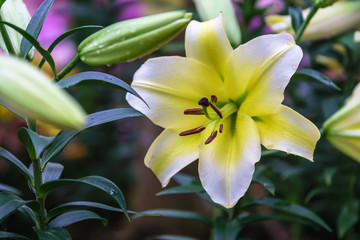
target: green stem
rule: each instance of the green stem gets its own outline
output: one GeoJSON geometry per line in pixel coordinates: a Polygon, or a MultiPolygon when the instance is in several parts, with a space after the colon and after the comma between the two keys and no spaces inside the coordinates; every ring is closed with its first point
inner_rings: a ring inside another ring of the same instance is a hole
{"type": "Polygon", "coordinates": [[[80,56],[77,54],[70,62],[67,66],[65,66],[55,78],[56,81],[60,80],[73,70],[76,66],[76,65],[80,63],[80,56]]]}
{"type": "MultiPolygon", "coordinates": [[[[15,55],[16,55],[16,53],[9,36],[5,26],[5,24],[1,23],[0,24],[0,30],[1,36],[2,36],[7,49],[8,53],[15,55]]],[[[0,16],[0,21],[3,21],[1,15],[0,16]]]]}
{"type": "Polygon", "coordinates": [[[313,5],[310,10],[310,11],[305,20],[302,24],[300,28],[297,32],[295,38],[295,42],[298,43],[305,30],[307,26],[310,22],[312,18],[318,10],[319,8],[314,5],[313,5]]]}
{"type": "Polygon", "coordinates": [[[40,188],[43,182],[42,178],[42,174],[41,169],[40,159],[33,159],[33,172],[34,176],[36,201],[38,202],[39,206],[38,216],[39,220],[39,226],[41,230],[46,231],[46,222],[45,224],[46,219],[45,202],[45,198],[40,196],[40,188]]]}

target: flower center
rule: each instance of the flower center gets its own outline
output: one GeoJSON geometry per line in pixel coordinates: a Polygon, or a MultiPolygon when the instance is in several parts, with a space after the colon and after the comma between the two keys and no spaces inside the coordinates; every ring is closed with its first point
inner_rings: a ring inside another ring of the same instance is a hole
{"type": "Polygon", "coordinates": [[[231,101],[222,106],[220,109],[215,105],[217,102],[217,98],[215,95],[211,95],[210,101],[205,97],[201,98],[198,103],[202,108],[193,108],[184,110],[184,115],[204,115],[209,121],[202,125],[193,129],[188,130],[180,133],[179,136],[185,136],[199,133],[205,130],[207,126],[214,122],[215,122],[213,129],[210,135],[205,142],[205,144],[211,143],[216,137],[218,133],[222,133],[224,129],[223,122],[226,118],[237,111],[238,109],[237,105],[231,101]],[[213,110],[211,111],[208,110],[209,106],[213,110]]]}

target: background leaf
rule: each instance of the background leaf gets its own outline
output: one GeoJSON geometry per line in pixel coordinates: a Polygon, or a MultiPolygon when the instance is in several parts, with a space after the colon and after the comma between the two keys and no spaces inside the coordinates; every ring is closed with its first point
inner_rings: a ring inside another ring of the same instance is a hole
{"type": "Polygon", "coordinates": [[[300,6],[292,7],[290,6],[288,10],[289,10],[289,14],[291,17],[291,23],[295,31],[295,33],[297,33],[304,20],[303,17],[302,12],[302,8],[300,6]]]}
{"type": "Polygon", "coordinates": [[[33,227],[34,230],[39,237],[40,238],[43,240],[71,240],[71,237],[69,233],[63,228],[58,228],[58,227],[50,229],[47,231],[43,231],[35,227],[33,227]]]}
{"type": "Polygon", "coordinates": [[[320,72],[312,69],[303,69],[298,71],[292,76],[291,80],[303,79],[308,80],[314,80],[321,83],[338,91],[342,90],[330,79],[326,76],[320,72]]]}
{"type": "Polygon", "coordinates": [[[0,183],[0,191],[4,191],[16,194],[17,195],[22,195],[21,191],[11,186],[4,184],[0,183]]]}
{"type": "Polygon", "coordinates": [[[342,208],[337,220],[337,231],[339,239],[343,238],[347,231],[358,222],[359,218],[359,202],[350,202],[352,203],[345,204],[342,208]]]}
{"type": "Polygon", "coordinates": [[[9,152],[3,148],[0,148],[0,157],[1,157],[6,160],[14,166],[24,175],[28,182],[32,184],[33,182],[33,178],[32,174],[28,169],[22,162],[9,152]]]}
{"type": "Polygon", "coordinates": [[[7,239],[22,240],[31,240],[31,239],[16,233],[15,233],[0,231],[0,239],[7,239]]]}

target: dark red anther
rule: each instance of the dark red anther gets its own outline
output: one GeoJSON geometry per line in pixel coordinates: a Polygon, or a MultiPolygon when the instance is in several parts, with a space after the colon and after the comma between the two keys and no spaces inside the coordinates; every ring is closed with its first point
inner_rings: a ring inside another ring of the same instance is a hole
{"type": "Polygon", "coordinates": [[[210,101],[209,104],[212,108],[217,114],[220,118],[223,118],[221,111],[212,103],[210,101]]]}
{"type": "Polygon", "coordinates": [[[215,95],[211,95],[211,101],[212,103],[216,103],[217,101],[217,97],[215,95]]]}
{"type": "Polygon", "coordinates": [[[223,131],[223,124],[220,124],[219,128],[219,132],[222,133],[223,131]]]}
{"type": "Polygon", "coordinates": [[[205,145],[210,143],[214,140],[217,135],[217,131],[216,131],[212,133],[205,142],[205,145]]]}
{"type": "Polygon", "coordinates": [[[204,129],[205,131],[205,127],[196,127],[198,128],[191,129],[180,133],[179,135],[181,136],[185,136],[199,133],[203,131],[204,129]]]}
{"type": "Polygon", "coordinates": [[[210,103],[209,104],[209,100],[205,97],[201,99],[200,99],[198,103],[200,105],[206,107],[208,107],[210,103]]]}
{"type": "Polygon", "coordinates": [[[194,108],[192,109],[188,109],[184,110],[184,114],[187,115],[204,115],[203,109],[201,108],[194,108]]]}

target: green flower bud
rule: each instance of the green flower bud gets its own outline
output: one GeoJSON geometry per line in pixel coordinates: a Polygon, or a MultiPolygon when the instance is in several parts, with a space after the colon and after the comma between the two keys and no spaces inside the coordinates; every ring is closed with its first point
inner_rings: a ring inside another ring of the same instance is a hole
{"type": "Polygon", "coordinates": [[[224,16],[226,21],[225,31],[230,41],[233,45],[238,46],[241,42],[241,35],[240,26],[236,18],[235,12],[233,4],[231,0],[193,0],[195,4],[197,10],[200,16],[201,20],[206,21],[210,20],[217,17],[221,12],[224,16]]]}
{"type": "Polygon", "coordinates": [[[186,27],[192,15],[183,11],[171,11],[173,12],[164,13],[120,22],[109,26],[93,34],[84,40],[78,47],[78,52],[82,61],[89,65],[107,65],[125,61],[130,61],[148,54],[156,50],[171,40],[186,27]]]}
{"type": "Polygon", "coordinates": [[[338,0],[313,0],[313,3],[315,7],[320,8],[325,8],[332,5],[333,4],[338,0]]]}
{"type": "Polygon", "coordinates": [[[0,55],[0,101],[7,107],[17,113],[25,116],[30,119],[35,119],[57,126],[55,127],[73,129],[80,128],[85,122],[85,113],[79,104],[69,95],[64,90],[59,88],[51,82],[50,78],[28,63],[10,55],[0,55]]]}
{"type": "MultiPolygon", "coordinates": [[[[2,5],[0,11],[1,17],[3,21],[9,22],[25,30],[31,18],[30,14],[26,6],[22,0],[6,0],[2,5]]],[[[16,54],[20,56],[20,46],[23,36],[9,26],[5,26],[7,32],[16,54]]],[[[0,47],[4,52],[8,53],[8,50],[4,41],[3,37],[0,31],[0,47]]],[[[34,55],[34,51],[33,47],[28,56],[31,60],[34,55]]]]}

